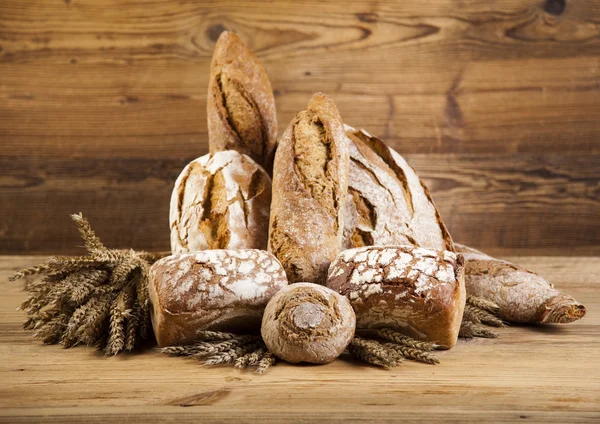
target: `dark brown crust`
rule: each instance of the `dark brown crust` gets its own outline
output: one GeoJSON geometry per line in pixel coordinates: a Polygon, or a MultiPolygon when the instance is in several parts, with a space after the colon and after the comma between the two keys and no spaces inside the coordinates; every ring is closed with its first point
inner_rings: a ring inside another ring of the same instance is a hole
{"type": "Polygon", "coordinates": [[[184,344],[193,342],[197,331],[202,330],[246,331],[257,332],[260,326],[263,311],[270,298],[288,283],[280,263],[266,251],[247,249],[245,250],[213,250],[166,257],[158,261],[151,267],[149,287],[154,332],[160,346],[184,344]]]}
{"type": "Polygon", "coordinates": [[[366,328],[391,327],[412,337],[430,340],[443,347],[450,348],[456,343],[465,302],[464,273],[464,260],[461,254],[455,256],[450,251],[442,252],[425,249],[416,249],[406,246],[388,246],[384,247],[370,247],[342,252],[331,265],[326,286],[345,296],[350,300],[357,316],[357,328],[366,328]],[[450,268],[452,273],[448,274],[450,268]]]}
{"type": "Polygon", "coordinates": [[[324,284],[329,264],[341,249],[342,234],[344,226],[343,218],[347,189],[348,159],[347,142],[340,115],[333,101],[323,94],[317,93],[311,99],[306,110],[294,118],[281,138],[274,165],[273,196],[269,234],[269,249],[282,262],[291,283],[302,281],[324,284]],[[316,123],[319,127],[318,133],[308,127],[316,123]],[[312,144],[300,149],[298,143],[312,144]]]}
{"type": "Polygon", "coordinates": [[[211,153],[226,150],[236,150],[249,156],[262,166],[271,174],[273,158],[277,143],[277,125],[273,92],[267,74],[257,57],[247,48],[236,34],[224,30],[216,44],[211,64],[211,72],[208,91],[207,112],[209,140],[209,149],[211,153]]]}

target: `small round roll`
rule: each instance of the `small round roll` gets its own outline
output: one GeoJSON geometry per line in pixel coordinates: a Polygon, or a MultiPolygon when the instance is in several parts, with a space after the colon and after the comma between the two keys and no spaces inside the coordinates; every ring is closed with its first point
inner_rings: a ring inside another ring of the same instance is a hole
{"type": "Polygon", "coordinates": [[[316,284],[308,283],[297,283],[285,287],[272,297],[265,309],[262,322],[261,332],[264,341],[269,350],[282,359],[291,363],[306,362],[320,364],[331,362],[343,352],[353,337],[356,325],[356,318],[350,302],[344,297],[330,289],[316,284]]]}

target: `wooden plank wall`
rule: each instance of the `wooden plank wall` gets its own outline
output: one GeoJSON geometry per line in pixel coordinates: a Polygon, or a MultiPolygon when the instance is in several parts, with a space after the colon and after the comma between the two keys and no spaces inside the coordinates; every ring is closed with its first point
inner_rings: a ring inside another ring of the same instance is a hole
{"type": "Polygon", "coordinates": [[[404,155],[426,181],[455,239],[482,248],[552,249],[563,254],[600,251],[600,2],[593,0],[550,0],[312,1],[214,2],[162,0],[1,0],[0,9],[0,253],[71,253],[80,243],[67,215],[82,210],[109,246],[168,249],[168,201],[174,180],[186,162],[208,151],[205,113],[209,63],[215,41],[223,29],[236,31],[263,60],[276,95],[280,133],[313,92],[322,91],[333,95],[346,122],[381,136],[404,155]]]}

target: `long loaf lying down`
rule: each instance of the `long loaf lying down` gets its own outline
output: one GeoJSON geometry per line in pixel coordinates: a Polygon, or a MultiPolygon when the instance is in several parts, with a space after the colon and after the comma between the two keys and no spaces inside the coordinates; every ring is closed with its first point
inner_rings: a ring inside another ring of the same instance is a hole
{"type": "Polygon", "coordinates": [[[499,306],[499,314],[507,321],[519,323],[566,323],[576,321],[585,315],[586,309],[572,297],[555,290],[551,284],[536,274],[522,267],[490,257],[481,252],[453,242],[430,196],[427,188],[414,171],[401,156],[382,141],[363,130],[358,130],[346,125],[345,129],[350,141],[350,169],[344,233],[344,247],[404,245],[431,249],[457,251],[465,256],[466,295],[480,297],[495,303],[499,306]]]}
{"type": "Polygon", "coordinates": [[[572,297],[555,290],[552,284],[533,272],[512,263],[494,258],[472,248],[456,243],[455,246],[458,252],[462,253],[465,259],[465,278],[467,293],[496,303],[499,307],[499,314],[507,321],[518,323],[538,323],[542,324],[561,323],[569,323],[582,318],[586,313],[586,308],[572,297]]]}

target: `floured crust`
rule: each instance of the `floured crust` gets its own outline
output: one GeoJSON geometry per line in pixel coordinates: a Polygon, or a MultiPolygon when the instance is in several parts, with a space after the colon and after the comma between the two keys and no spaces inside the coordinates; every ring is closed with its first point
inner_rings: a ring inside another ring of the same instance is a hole
{"type": "Polygon", "coordinates": [[[365,247],[346,250],[340,253],[329,269],[327,286],[345,296],[350,300],[357,317],[357,328],[380,328],[387,327],[396,329],[411,337],[431,341],[445,348],[451,348],[456,343],[466,299],[462,256],[449,251],[441,251],[405,246],[390,246],[388,247],[365,247]]]}
{"type": "Polygon", "coordinates": [[[372,245],[408,245],[438,250],[454,251],[454,246],[449,233],[438,212],[426,186],[422,183],[412,167],[397,153],[382,141],[363,130],[358,130],[346,125],[345,130],[351,141],[349,146],[350,164],[348,195],[346,202],[346,221],[344,231],[344,247],[349,248],[372,245]]]}
{"type": "Polygon", "coordinates": [[[271,173],[274,154],[277,143],[277,125],[274,96],[267,74],[257,57],[247,48],[236,34],[224,31],[220,36],[216,44],[212,59],[208,93],[207,107],[209,147],[211,153],[226,150],[235,150],[249,156],[271,173]]]}
{"type": "Polygon", "coordinates": [[[348,143],[340,116],[332,100],[322,94],[315,94],[311,99],[306,110],[297,115],[281,138],[274,162],[273,197],[269,233],[269,249],[282,263],[291,282],[305,281],[324,284],[329,264],[341,249],[344,224],[344,203],[347,192],[348,164],[348,143]]]}
{"type": "Polygon", "coordinates": [[[152,323],[159,346],[186,344],[194,341],[198,330],[250,331],[255,333],[259,328],[264,309],[269,299],[288,283],[280,262],[272,255],[265,251],[250,249],[244,250],[210,250],[166,257],[158,261],[151,267],[149,290],[152,307],[152,323]]]}
{"type": "Polygon", "coordinates": [[[535,273],[521,266],[491,257],[482,252],[457,243],[456,248],[465,257],[465,277],[467,293],[476,296],[489,300],[497,304],[500,309],[500,313],[505,320],[518,323],[566,323],[578,320],[584,316],[587,309],[572,297],[555,290],[553,285],[535,273]]]}
{"type": "Polygon", "coordinates": [[[339,356],[345,349],[354,335],[356,320],[352,307],[347,299],[339,294],[325,287],[309,283],[298,283],[286,287],[276,294],[267,305],[263,318],[261,332],[264,341],[271,352],[290,363],[307,362],[320,364],[330,362],[339,356]]]}
{"type": "Polygon", "coordinates": [[[249,248],[266,249],[268,237],[268,225],[271,197],[271,180],[267,173],[249,157],[234,151],[224,151],[198,158],[186,166],[176,181],[171,198],[170,213],[171,243],[172,252],[176,254],[208,249],[236,249],[249,248]]]}

